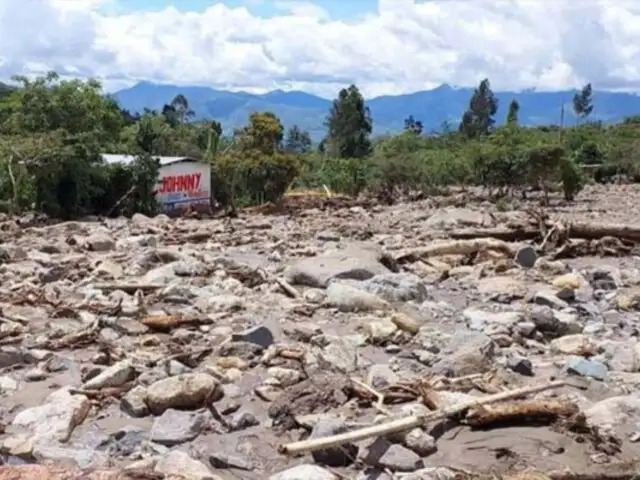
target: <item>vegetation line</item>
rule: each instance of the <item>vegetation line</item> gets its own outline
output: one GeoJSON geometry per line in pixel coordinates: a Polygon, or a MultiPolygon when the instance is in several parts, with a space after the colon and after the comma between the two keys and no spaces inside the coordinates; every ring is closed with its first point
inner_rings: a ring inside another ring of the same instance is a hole
{"type": "MultiPolygon", "coordinates": [[[[94,80],[61,81],[55,72],[34,80],[16,76],[17,88],[0,87],[0,206],[8,212],[35,210],[57,218],[69,219],[89,215],[130,215],[136,212],[154,214],[158,207],[154,194],[159,168],[154,156],[187,156],[206,159],[212,166],[212,195],[221,206],[246,206],[279,200],[290,189],[326,189],[336,194],[371,194],[390,203],[409,193],[430,194],[451,187],[483,186],[506,207],[533,188],[547,194],[559,185],[567,201],[571,201],[584,185],[588,175],[601,183],[619,177],[634,181],[640,180],[640,116],[631,117],[614,126],[588,121],[595,108],[591,85],[587,85],[572,99],[577,125],[528,128],[519,124],[520,107],[514,99],[508,106],[507,123],[497,126],[495,117],[500,106],[486,78],[476,88],[457,128],[446,126],[437,134],[425,134],[417,112],[405,120],[405,130],[401,134],[372,138],[373,120],[361,94],[355,84],[340,91],[326,117],[326,137],[315,146],[308,133],[293,125],[286,132],[280,120],[271,112],[254,112],[245,127],[236,130],[230,138],[224,137],[221,124],[212,121],[194,122],[187,98],[179,94],[160,111],[128,112],[103,93],[100,83],[94,80]],[[100,157],[104,152],[135,155],[137,160],[130,165],[106,165],[100,157]]],[[[564,106],[559,106],[559,122],[564,122],[564,106]]]]}

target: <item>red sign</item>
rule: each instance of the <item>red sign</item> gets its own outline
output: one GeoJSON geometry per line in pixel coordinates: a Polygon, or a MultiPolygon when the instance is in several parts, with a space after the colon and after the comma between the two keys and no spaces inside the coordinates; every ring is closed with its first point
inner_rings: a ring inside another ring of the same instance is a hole
{"type": "Polygon", "coordinates": [[[157,192],[162,193],[191,192],[199,191],[201,175],[201,173],[167,176],[162,178],[160,187],[157,192]]]}

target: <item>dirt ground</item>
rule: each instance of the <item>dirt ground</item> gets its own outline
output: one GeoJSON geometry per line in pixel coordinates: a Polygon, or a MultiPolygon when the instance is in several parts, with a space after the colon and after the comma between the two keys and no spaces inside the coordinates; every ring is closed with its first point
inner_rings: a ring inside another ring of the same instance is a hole
{"type": "Polygon", "coordinates": [[[0,217],[0,368],[1,480],[89,478],[94,479],[142,478],[315,480],[332,479],[378,479],[521,478],[630,478],[640,457],[640,256],[640,185],[589,186],[572,205],[557,200],[544,209],[534,200],[501,211],[472,192],[387,206],[340,198],[288,198],[283,204],[240,212],[239,218],[193,219],[146,218],[39,224],[31,217],[0,217]],[[380,431],[371,437],[340,442],[311,453],[313,441],[373,426],[380,431]],[[394,435],[384,430],[389,423],[413,415],[428,418],[394,435]],[[565,381],[564,385],[509,397],[510,390],[565,381]],[[298,455],[285,454],[286,444],[305,440],[298,455]],[[476,404],[501,393],[505,399],[484,406],[476,404]],[[539,476],[513,476],[534,469],[539,476]]]}

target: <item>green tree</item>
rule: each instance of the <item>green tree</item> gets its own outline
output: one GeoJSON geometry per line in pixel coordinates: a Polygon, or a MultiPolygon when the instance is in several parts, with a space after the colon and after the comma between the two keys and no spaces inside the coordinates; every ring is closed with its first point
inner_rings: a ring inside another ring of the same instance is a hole
{"type": "Polygon", "coordinates": [[[188,100],[184,95],[178,94],[170,103],[171,108],[176,112],[178,121],[181,125],[193,118],[195,114],[193,110],[190,109],[188,100]]]}
{"type": "Polygon", "coordinates": [[[587,83],[580,91],[574,95],[573,100],[573,108],[578,122],[585,119],[592,113],[594,108],[593,101],[593,94],[592,87],[591,83],[587,83]]]}
{"type": "Polygon", "coordinates": [[[351,85],[350,87],[339,92],[338,98],[334,100],[325,124],[328,130],[325,146],[330,154],[343,158],[364,158],[372,152],[372,144],[370,138],[372,131],[372,121],[370,111],[361,93],[355,85],[351,85]]]}
{"type": "Polygon", "coordinates": [[[236,136],[241,149],[246,152],[258,152],[264,155],[272,155],[281,150],[284,133],[284,128],[277,116],[271,112],[258,112],[251,114],[248,125],[237,131],[236,136]]]}
{"type": "Polygon", "coordinates": [[[213,175],[215,184],[221,186],[216,193],[216,200],[234,211],[237,203],[248,204],[256,204],[276,201],[282,197],[299,172],[299,164],[297,156],[285,152],[282,144],[284,127],[277,116],[270,112],[258,112],[251,114],[248,125],[235,131],[236,150],[226,155],[219,156],[214,163],[213,175]]]}
{"type": "MultiPolygon", "coordinates": [[[[109,174],[114,169],[103,163],[101,154],[116,150],[122,141],[121,132],[134,126],[126,126],[123,112],[111,97],[104,95],[100,83],[94,80],[61,80],[56,73],[52,72],[44,76],[33,79],[14,77],[18,86],[0,101],[0,156],[0,165],[5,166],[11,185],[10,199],[13,208],[28,208],[33,204],[38,210],[58,218],[72,218],[89,213],[106,214],[113,206],[108,204],[108,191],[117,191],[116,179],[109,174]]],[[[137,183],[154,183],[158,181],[156,176],[137,183]]],[[[133,170],[124,167],[129,178],[133,178],[133,170]]],[[[132,198],[131,194],[119,202],[123,205],[132,198]]]]}
{"type": "Polygon", "coordinates": [[[304,154],[311,151],[312,141],[309,132],[301,130],[296,124],[288,129],[285,142],[285,151],[296,154],[304,154]]]}
{"type": "Polygon", "coordinates": [[[411,115],[404,120],[404,130],[414,133],[418,135],[421,135],[423,131],[423,125],[421,121],[417,120],[411,115]]]}
{"type": "Polygon", "coordinates": [[[459,128],[460,132],[465,134],[468,138],[473,138],[491,133],[495,123],[495,118],[498,108],[498,100],[491,89],[489,79],[483,79],[475,90],[470,101],[468,109],[464,113],[459,128]]]}
{"type": "Polygon", "coordinates": [[[174,106],[170,104],[165,104],[162,109],[161,115],[163,116],[165,120],[171,127],[175,127],[180,124],[179,115],[174,106]]]}
{"type": "Polygon", "coordinates": [[[512,99],[509,105],[506,121],[507,125],[518,125],[519,121],[519,113],[520,105],[516,99],[512,99]]]}

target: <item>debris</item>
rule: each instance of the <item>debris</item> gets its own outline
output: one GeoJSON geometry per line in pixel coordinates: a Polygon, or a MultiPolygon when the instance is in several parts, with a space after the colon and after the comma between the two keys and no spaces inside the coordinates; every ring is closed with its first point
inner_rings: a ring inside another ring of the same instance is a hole
{"type": "Polygon", "coordinates": [[[292,455],[324,449],[342,444],[355,442],[374,437],[379,437],[407,430],[424,425],[429,422],[450,417],[475,406],[487,405],[551,389],[559,388],[565,386],[565,381],[554,381],[546,384],[518,389],[511,391],[503,392],[472,401],[459,404],[447,409],[437,411],[421,416],[412,416],[334,436],[279,445],[279,453],[292,455]]]}

